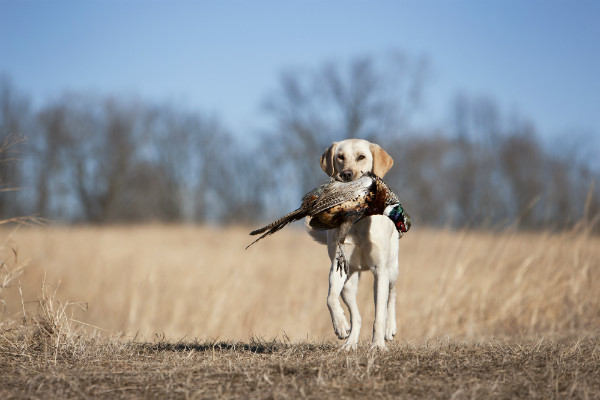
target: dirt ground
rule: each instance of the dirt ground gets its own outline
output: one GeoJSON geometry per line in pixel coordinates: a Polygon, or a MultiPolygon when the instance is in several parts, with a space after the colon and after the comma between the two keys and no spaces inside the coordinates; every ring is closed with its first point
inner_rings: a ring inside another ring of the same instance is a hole
{"type": "Polygon", "coordinates": [[[417,398],[421,399],[516,398],[600,398],[600,339],[521,341],[512,339],[494,340],[484,343],[459,343],[446,340],[438,340],[418,345],[399,343],[391,345],[388,352],[370,351],[366,342],[355,352],[340,352],[336,343],[285,343],[280,341],[220,342],[209,343],[185,342],[174,343],[158,340],[153,343],[124,342],[82,339],[57,351],[49,342],[21,353],[5,343],[0,352],[0,368],[2,375],[0,399],[51,398],[175,398],[188,399],[235,398],[274,399],[301,398],[335,398],[342,399],[365,398],[417,398]]]}

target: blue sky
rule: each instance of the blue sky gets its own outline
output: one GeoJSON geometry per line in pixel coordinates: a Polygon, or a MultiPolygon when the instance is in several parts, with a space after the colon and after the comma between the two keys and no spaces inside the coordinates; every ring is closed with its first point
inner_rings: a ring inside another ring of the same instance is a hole
{"type": "Polygon", "coordinates": [[[423,115],[434,124],[443,122],[451,98],[459,91],[469,94],[492,96],[505,111],[516,111],[534,122],[542,134],[553,137],[572,129],[596,136],[600,135],[600,1],[523,1],[317,1],[54,1],[0,0],[0,72],[7,74],[18,88],[31,97],[38,106],[66,91],[89,91],[102,94],[136,95],[158,101],[173,101],[217,115],[234,131],[252,131],[264,116],[260,107],[265,95],[276,86],[278,74],[289,67],[313,68],[327,61],[341,61],[362,55],[380,56],[391,50],[401,50],[414,57],[428,56],[432,69],[423,115]]]}

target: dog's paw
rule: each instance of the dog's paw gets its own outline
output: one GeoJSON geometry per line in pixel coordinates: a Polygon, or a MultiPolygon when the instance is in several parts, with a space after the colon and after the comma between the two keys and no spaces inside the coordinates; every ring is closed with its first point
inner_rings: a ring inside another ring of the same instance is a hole
{"type": "Polygon", "coordinates": [[[340,350],[343,350],[348,352],[357,350],[357,341],[352,341],[348,340],[346,343],[341,346],[340,350]]]}
{"type": "Polygon", "coordinates": [[[369,349],[369,351],[388,351],[388,349],[384,341],[380,343],[378,342],[373,342],[369,349]]]}
{"type": "Polygon", "coordinates": [[[339,339],[345,339],[349,337],[350,331],[350,325],[344,315],[338,315],[333,318],[333,323],[334,331],[339,339]]]}
{"type": "Polygon", "coordinates": [[[345,339],[349,336],[350,332],[350,328],[348,323],[344,321],[341,328],[337,329],[334,328],[334,330],[336,334],[339,339],[345,339]]]}
{"type": "Polygon", "coordinates": [[[385,340],[390,341],[392,341],[394,338],[396,334],[396,325],[394,324],[391,326],[387,326],[386,329],[385,336],[385,340]]]}

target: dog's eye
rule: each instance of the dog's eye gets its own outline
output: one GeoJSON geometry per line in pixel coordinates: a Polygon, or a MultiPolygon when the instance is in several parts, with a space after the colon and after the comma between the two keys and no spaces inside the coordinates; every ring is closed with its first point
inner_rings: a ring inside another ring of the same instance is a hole
{"type": "Polygon", "coordinates": [[[362,155],[360,155],[357,157],[357,161],[360,161],[365,159],[366,158],[365,156],[361,154],[362,155]]]}
{"type": "Polygon", "coordinates": [[[342,154],[338,154],[337,157],[339,160],[344,160],[344,155],[342,154]]]}

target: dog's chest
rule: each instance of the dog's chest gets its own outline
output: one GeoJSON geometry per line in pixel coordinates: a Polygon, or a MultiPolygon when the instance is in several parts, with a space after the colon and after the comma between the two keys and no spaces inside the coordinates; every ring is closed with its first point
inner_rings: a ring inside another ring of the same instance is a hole
{"type": "MultiPolygon", "coordinates": [[[[346,237],[343,245],[346,256],[349,261],[351,270],[356,270],[367,271],[377,264],[379,260],[388,256],[381,253],[383,252],[387,254],[390,240],[390,235],[396,232],[392,222],[385,216],[374,216],[366,217],[355,223],[349,233],[346,237]]],[[[337,229],[328,230],[328,251],[330,258],[334,257],[336,249],[337,229]]]]}

